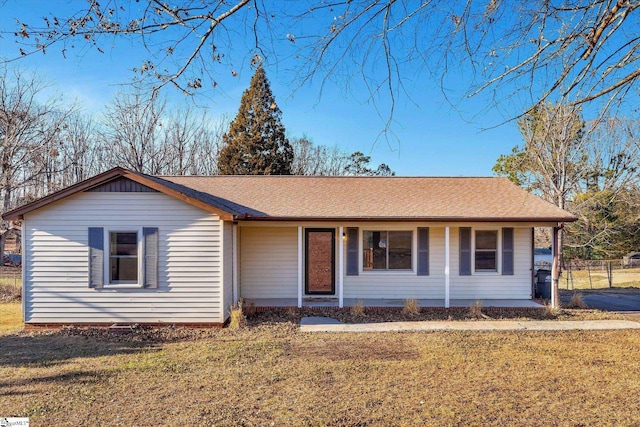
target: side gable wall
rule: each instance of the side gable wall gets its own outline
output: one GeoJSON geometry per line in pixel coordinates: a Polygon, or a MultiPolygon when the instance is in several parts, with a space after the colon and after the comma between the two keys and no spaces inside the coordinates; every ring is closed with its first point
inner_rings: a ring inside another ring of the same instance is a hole
{"type": "Polygon", "coordinates": [[[25,322],[30,323],[108,323],[125,322],[148,323],[220,323],[225,320],[222,281],[222,222],[218,217],[158,192],[84,192],[25,215],[23,226],[25,237],[25,278],[25,322]],[[88,227],[110,227],[124,230],[140,227],[159,227],[159,289],[122,288],[92,289],[88,287],[88,227]]]}

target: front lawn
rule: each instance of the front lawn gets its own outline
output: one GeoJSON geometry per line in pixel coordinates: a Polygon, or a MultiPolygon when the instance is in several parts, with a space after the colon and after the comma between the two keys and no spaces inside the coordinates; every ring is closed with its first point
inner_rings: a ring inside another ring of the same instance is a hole
{"type": "Polygon", "coordinates": [[[30,416],[32,425],[361,425],[483,425],[502,426],[525,425],[602,425],[631,426],[640,424],[640,406],[636,403],[640,390],[640,334],[636,331],[379,333],[367,334],[302,334],[294,322],[255,322],[249,329],[213,331],[166,330],[128,335],[116,335],[101,331],[63,330],[53,334],[0,334],[0,416],[30,416]]]}
{"type": "Polygon", "coordinates": [[[22,307],[20,302],[14,302],[10,303],[0,303],[0,334],[7,333],[17,332],[23,329],[22,307]]]}

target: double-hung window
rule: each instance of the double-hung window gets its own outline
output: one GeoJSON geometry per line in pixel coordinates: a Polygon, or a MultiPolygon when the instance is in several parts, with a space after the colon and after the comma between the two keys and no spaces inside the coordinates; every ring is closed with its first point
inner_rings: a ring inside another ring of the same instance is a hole
{"type": "Polygon", "coordinates": [[[498,230],[475,230],[475,271],[480,272],[497,272],[498,236],[498,230]]]}
{"type": "Polygon", "coordinates": [[[102,227],[88,227],[88,284],[90,288],[100,289],[111,286],[125,289],[133,287],[152,288],[158,288],[158,272],[159,229],[155,227],[112,229],[106,229],[102,227]]]}
{"type": "Polygon", "coordinates": [[[109,231],[109,284],[134,284],[138,283],[139,273],[139,233],[136,231],[109,231]]]}
{"type": "Polygon", "coordinates": [[[412,231],[363,231],[363,270],[412,270],[412,231]]]}

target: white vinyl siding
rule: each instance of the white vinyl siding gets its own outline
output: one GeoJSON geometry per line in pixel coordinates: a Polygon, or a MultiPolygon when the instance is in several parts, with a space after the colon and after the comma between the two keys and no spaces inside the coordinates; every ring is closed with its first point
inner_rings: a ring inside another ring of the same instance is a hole
{"type": "Polygon", "coordinates": [[[147,323],[188,323],[221,322],[225,320],[223,301],[221,254],[221,233],[222,221],[216,216],[160,193],[118,193],[88,192],[75,195],[26,215],[23,227],[25,234],[25,321],[33,323],[106,323],[126,322],[147,323]],[[159,227],[159,289],[112,288],[91,289],[88,285],[88,227],[126,230],[141,227],[159,227]]]}
{"type": "MultiPolygon", "coordinates": [[[[502,275],[500,270],[501,260],[501,231],[498,232],[499,239],[498,244],[498,272],[475,272],[468,276],[458,276],[459,250],[459,229],[451,226],[450,233],[451,255],[450,259],[452,271],[450,285],[450,298],[455,299],[531,299],[531,263],[532,255],[531,228],[514,228],[514,275],[502,275]]],[[[472,225],[472,231],[486,229],[500,230],[500,224],[485,225],[472,225]]]]}
{"type": "MultiPolygon", "coordinates": [[[[444,299],[444,271],[445,267],[444,248],[444,227],[429,227],[429,276],[418,276],[415,270],[416,258],[416,242],[417,228],[410,227],[396,224],[395,230],[412,230],[413,241],[412,263],[415,268],[411,271],[364,271],[360,268],[360,274],[356,276],[344,276],[344,298],[379,299],[404,299],[408,298],[425,299],[444,299]]],[[[361,235],[363,229],[374,229],[368,224],[358,224],[361,235]]],[[[363,250],[361,242],[359,251],[363,250]]]]}
{"type": "Polygon", "coordinates": [[[242,298],[297,298],[297,227],[245,227],[241,229],[240,260],[240,294],[242,298]]]}

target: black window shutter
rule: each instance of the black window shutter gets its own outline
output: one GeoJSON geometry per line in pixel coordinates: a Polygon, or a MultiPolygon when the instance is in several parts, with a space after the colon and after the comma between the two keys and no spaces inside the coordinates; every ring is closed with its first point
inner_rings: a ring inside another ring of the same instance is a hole
{"type": "Polygon", "coordinates": [[[417,275],[429,275],[429,228],[418,228],[418,247],[417,270],[417,275]]]}
{"type": "Polygon", "coordinates": [[[471,275],[471,228],[467,227],[461,227],[459,230],[460,237],[459,260],[459,276],[471,275]]]}
{"type": "Polygon", "coordinates": [[[102,227],[90,227],[88,230],[89,264],[88,281],[89,281],[88,286],[91,288],[102,288],[104,283],[104,232],[102,227]]]}
{"type": "Polygon", "coordinates": [[[502,228],[502,275],[514,275],[514,228],[502,228]]]}
{"type": "Polygon", "coordinates": [[[359,228],[355,227],[350,227],[346,229],[347,231],[347,259],[346,274],[351,276],[358,275],[359,271],[358,262],[358,252],[359,244],[358,240],[359,236],[359,228]]]}
{"type": "Polygon", "coordinates": [[[158,241],[159,232],[158,228],[146,227],[143,230],[143,261],[144,259],[143,267],[143,288],[158,288],[158,241]]]}

